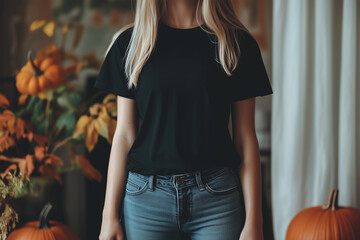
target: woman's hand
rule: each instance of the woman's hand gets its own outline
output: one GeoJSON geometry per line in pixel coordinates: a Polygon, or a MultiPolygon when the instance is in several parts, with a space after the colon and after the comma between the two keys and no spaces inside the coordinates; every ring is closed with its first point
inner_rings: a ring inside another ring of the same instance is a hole
{"type": "Polygon", "coordinates": [[[101,231],[99,236],[99,240],[125,240],[122,227],[118,218],[114,217],[111,218],[103,218],[101,227],[101,231]]]}
{"type": "Polygon", "coordinates": [[[245,223],[244,227],[240,235],[240,236],[239,240],[263,240],[263,237],[262,224],[249,223],[245,223]]]}

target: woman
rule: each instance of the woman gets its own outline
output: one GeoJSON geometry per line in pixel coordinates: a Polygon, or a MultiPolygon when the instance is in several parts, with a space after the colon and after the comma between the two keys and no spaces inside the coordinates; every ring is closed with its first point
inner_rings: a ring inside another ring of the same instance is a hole
{"type": "Polygon", "coordinates": [[[262,240],[261,181],[258,143],[254,128],[254,117],[255,97],[273,94],[257,43],[235,16],[230,0],[215,1],[211,0],[147,0],[137,1],[135,22],[123,28],[108,52],[94,86],[117,95],[117,124],[110,155],[106,192],[101,231],[99,239],[129,239],[160,240],[164,239],[223,240],[230,239],[262,240]],[[230,111],[233,126],[232,141],[228,128],[230,111]]]}

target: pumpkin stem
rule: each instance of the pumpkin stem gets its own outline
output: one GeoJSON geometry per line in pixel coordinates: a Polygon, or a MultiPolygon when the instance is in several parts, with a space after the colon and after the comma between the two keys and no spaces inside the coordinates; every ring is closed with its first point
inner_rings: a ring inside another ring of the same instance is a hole
{"type": "Polygon", "coordinates": [[[327,203],[321,207],[323,208],[321,209],[329,209],[331,205],[332,198],[334,193],[334,189],[333,188],[330,192],[330,193],[328,197],[327,203]]]}
{"type": "Polygon", "coordinates": [[[338,203],[338,191],[339,191],[336,187],[334,191],[333,198],[331,208],[333,210],[335,210],[339,208],[338,203]]]}
{"type": "Polygon", "coordinates": [[[37,228],[42,229],[49,228],[49,224],[50,225],[47,219],[48,215],[48,214],[52,208],[52,204],[49,202],[48,201],[42,209],[39,218],[39,225],[38,223],[37,228]]]}
{"type": "Polygon", "coordinates": [[[28,53],[27,58],[30,63],[31,63],[32,67],[34,70],[34,76],[39,76],[43,74],[43,71],[40,70],[39,67],[36,66],[31,58],[31,50],[29,50],[28,53]]]}
{"type": "Polygon", "coordinates": [[[334,210],[338,208],[338,190],[339,189],[336,188],[332,189],[328,197],[327,203],[321,207],[323,208],[321,209],[327,210],[325,209],[330,209],[334,210]]]}

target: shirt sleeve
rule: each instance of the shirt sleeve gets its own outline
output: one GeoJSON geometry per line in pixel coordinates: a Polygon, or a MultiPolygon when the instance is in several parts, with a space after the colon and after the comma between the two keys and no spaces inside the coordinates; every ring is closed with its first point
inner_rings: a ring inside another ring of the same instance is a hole
{"type": "Polygon", "coordinates": [[[238,64],[234,71],[232,76],[230,76],[230,94],[231,102],[242,100],[259,96],[263,96],[268,95],[273,93],[269,78],[263,62],[260,49],[255,39],[248,33],[244,31],[240,31],[239,36],[240,56],[238,64]]]}
{"type": "Polygon", "coordinates": [[[128,85],[127,87],[128,81],[125,74],[125,53],[126,49],[122,43],[121,40],[123,36],[120,34],[117,38],[112,44],[107,53],[98,75],[94,83],[93,87],[103,90],[116,95],[121,96],[128,98],[135,99],[135,92],[133,84],[129,90],[128,85]]]}

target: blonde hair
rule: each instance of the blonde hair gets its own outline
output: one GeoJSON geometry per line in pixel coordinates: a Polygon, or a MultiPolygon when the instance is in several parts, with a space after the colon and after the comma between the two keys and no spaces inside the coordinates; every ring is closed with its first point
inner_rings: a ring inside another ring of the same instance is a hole
{"type": "MultiPolygon", "coordinates": [[[[202,29],[209,34],[216,36],[218,47],[217,57],[216,61],[220,63],[227,75],[231,76],[232,72],[237,67],[240,51],[237,37],[236,29],[241,29],[249,33],[245,26],[238,19],[233,9],[232,0],[223,0],[219,1],[209,0],[198,0],[196,11],[196,20],[202,29]],[[201,26],[203,23],[205,27],[201,26]]],[[[135,18],[134,22],[123,26],[118,33],[119,34],[129,28],[133,27],[133,29],[129,44],[126,50],[125,75],[129,79],[127,88],[131,88],[132,84],[137,87],[138,78],[142,68],[148,59],[154,47],[156,39],[159,20],[164,14],[166,10],[166,0],[152,0],[140,1],[136,1],[135,18]]]]}

